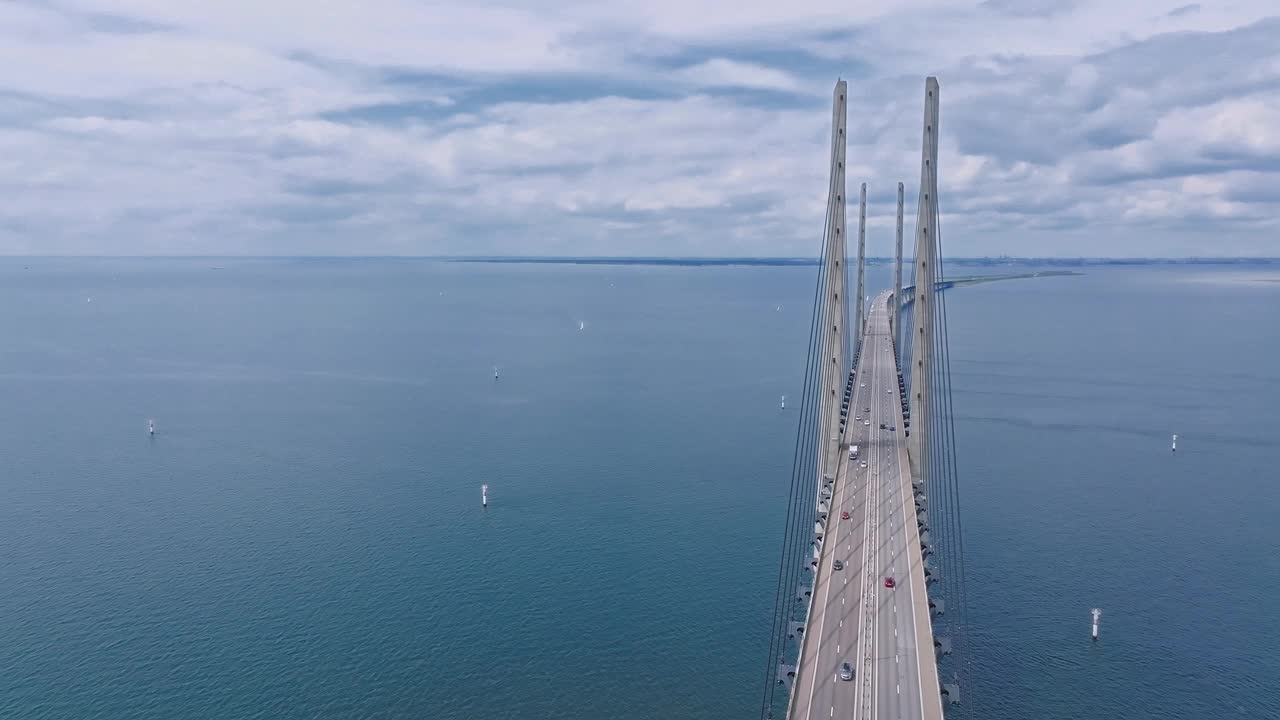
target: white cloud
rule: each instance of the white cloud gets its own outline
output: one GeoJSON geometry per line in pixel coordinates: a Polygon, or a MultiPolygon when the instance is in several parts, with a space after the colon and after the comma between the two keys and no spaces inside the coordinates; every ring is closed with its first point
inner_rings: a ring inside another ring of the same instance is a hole
{"type": "Polygon", "coordinates": [[[825,198],[830,88],[837,74],[849,78],[848,188],[869,181],[873,251],[885,253],[896,181],[904,179],[912,195],[919,170],[921,87],[926,72],[942,77],[942,192],[951,253],[1134,254],[1211,242],[1218,252],[1258,252],[1275,238],[1280,145],[1280,23],[1255,23],[1275,11],[1270,1],[1240,0],[1174,13],[1179,2],[1082,0],[1051,4],[934,0],[887,3],[698,1],[521,3],[416,3],[405,0],[178,3],[155,0],[64,0],[56,5],[0,4],[0,252],[94,253],[570,253],[795,255],[815,251],[825,198]],[[1134,230],[1176,227],[1181,245],[1162,243],[1134,230]]]}
{"type": "Polygon", "coordinates": [[[789,73],[753,63],[737,62],[721,58],[715,58],[679,71],[680,76],[695,87],[720,88],[730,88],[734,87],[772,90],[791,91],[799,89],[800,83],[789,73]]]}

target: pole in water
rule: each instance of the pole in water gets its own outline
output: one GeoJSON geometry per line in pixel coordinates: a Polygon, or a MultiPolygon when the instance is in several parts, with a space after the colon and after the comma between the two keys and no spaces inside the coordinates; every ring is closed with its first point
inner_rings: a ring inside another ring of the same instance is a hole
{"type": "Polygon", "coordinates": [[[1101,610],[1097,608],[1091,609],[1092,619],[1092,640],[1096,641],[1098,637],[1099,622],[1101,614],[1101,610]]]}
{"type": "Polygon", "coordinates": [[[154,420],[148,420],[148,430],[150,435],[155,435],[155,427],[154,420]]]}
{"type": "Polygon", "coordinates": [[[487,492],[488,488],[487,484],[482,484],[482,507],[487,508],[487,492]]]}
{"type": "Polygon", "coordinates": [[[785,395],[782,395],[781,398],[780,405],[780,409],[786,410],[785,409],[785,395]]]}
{"type": "Polygon", "coordinates": [[[499,371],[497,367],[495,365],[494,370],[494,378],[495,380],[499,379],[499,371]]]}
{"type": "Polygon", "coordinates": [[[1177,444],[1177,434],[1173,434],[1172,441],[1171,452],[1176,452],[1177,447],[1176,442],[1177,444]]]}

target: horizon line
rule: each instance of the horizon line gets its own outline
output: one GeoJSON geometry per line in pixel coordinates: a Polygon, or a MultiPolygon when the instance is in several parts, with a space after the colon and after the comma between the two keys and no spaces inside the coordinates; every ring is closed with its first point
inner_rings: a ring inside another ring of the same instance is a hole
{"type": "MultiPolygon", "coordinates": [[[[804,256],[672,255],[379,255],[364,255],[236,254],[214,255],[186,254],[164,255],[121,254],[115,255],[67,254],[59,255],[17,254],[0,254],[0,259],[212,259],[225,260],[248,259],[407,259],[465,262],[503,261],[508,262],[562,262],[587,261],[626,262],[659,261],[718,262],[795,263],[819,263],[821,258],[804,256]]],[[[1110,262],[1165,261],[1224,262],[1228,263],[1243,262],[1280,263],[1280,256],[1223,255],[1157,256],[1046,256],[974,255],[945,257],[944,261],[1045,262],[1084,261],[1110,262]]],[[[892,262],[897,258],[885,256],[867,256],[864,260],[892,262]]],[[[904,255],[904,260],[913,256],[904,255]]]]}

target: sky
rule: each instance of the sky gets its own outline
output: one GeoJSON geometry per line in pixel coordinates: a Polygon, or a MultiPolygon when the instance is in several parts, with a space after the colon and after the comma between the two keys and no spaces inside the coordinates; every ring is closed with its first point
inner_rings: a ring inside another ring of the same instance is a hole
{"type": "Polygon", "coordinates": [[[410,0],[0,0],[0,255],[446,255],[815,256],[822,242],[834,82],[848,81],[848,196],[868,184],[868,254],[891,255],[897,182],[906,183],[908,239],[918,192],[924,77],[934,74],[941,85],[939,188],[943,248],[949,256],[1279,256],[1280,239],[1280,3],[1272,0],[1181,2],[1096,0],[648,0],[415,2],[410,0]]]}

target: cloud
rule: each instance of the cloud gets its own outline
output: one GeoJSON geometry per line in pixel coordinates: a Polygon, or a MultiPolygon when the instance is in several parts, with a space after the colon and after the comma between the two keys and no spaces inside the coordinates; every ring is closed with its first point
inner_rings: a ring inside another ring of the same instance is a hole
{"type": "Polygon", "coordinates": [[[948,251],[954,254],[1275,254],[1280,164],[1280,23],[1269,0],[1190,6],[1169,2],[915,0],[878,4],[817,1],[784,5],[713,0],[536,4],[334,0],[318,12],[314,3],[175,3],[156,0],[63,0],[0,5],[0,252],[71,254],[453,254],[808,255],[818,250],[825,202],[831,87],[837,75],[849,79],[848,188],[869,182],[870,250],[888,253],[897,181],[907,182],[909,213],[918,175],[923,76],[936,73],[942,82],[941,191],[948,251]]]}
{"type": "Polygon", "coordinates": [[[783,71],[752,63],[738,62],[721,58],[715,58],[679,71],[678,75],[695,87],[720,88],[728,88],[732,87],[787,91],[794,91],[800,89],[800,83],[789,74],[783,71]]]}

